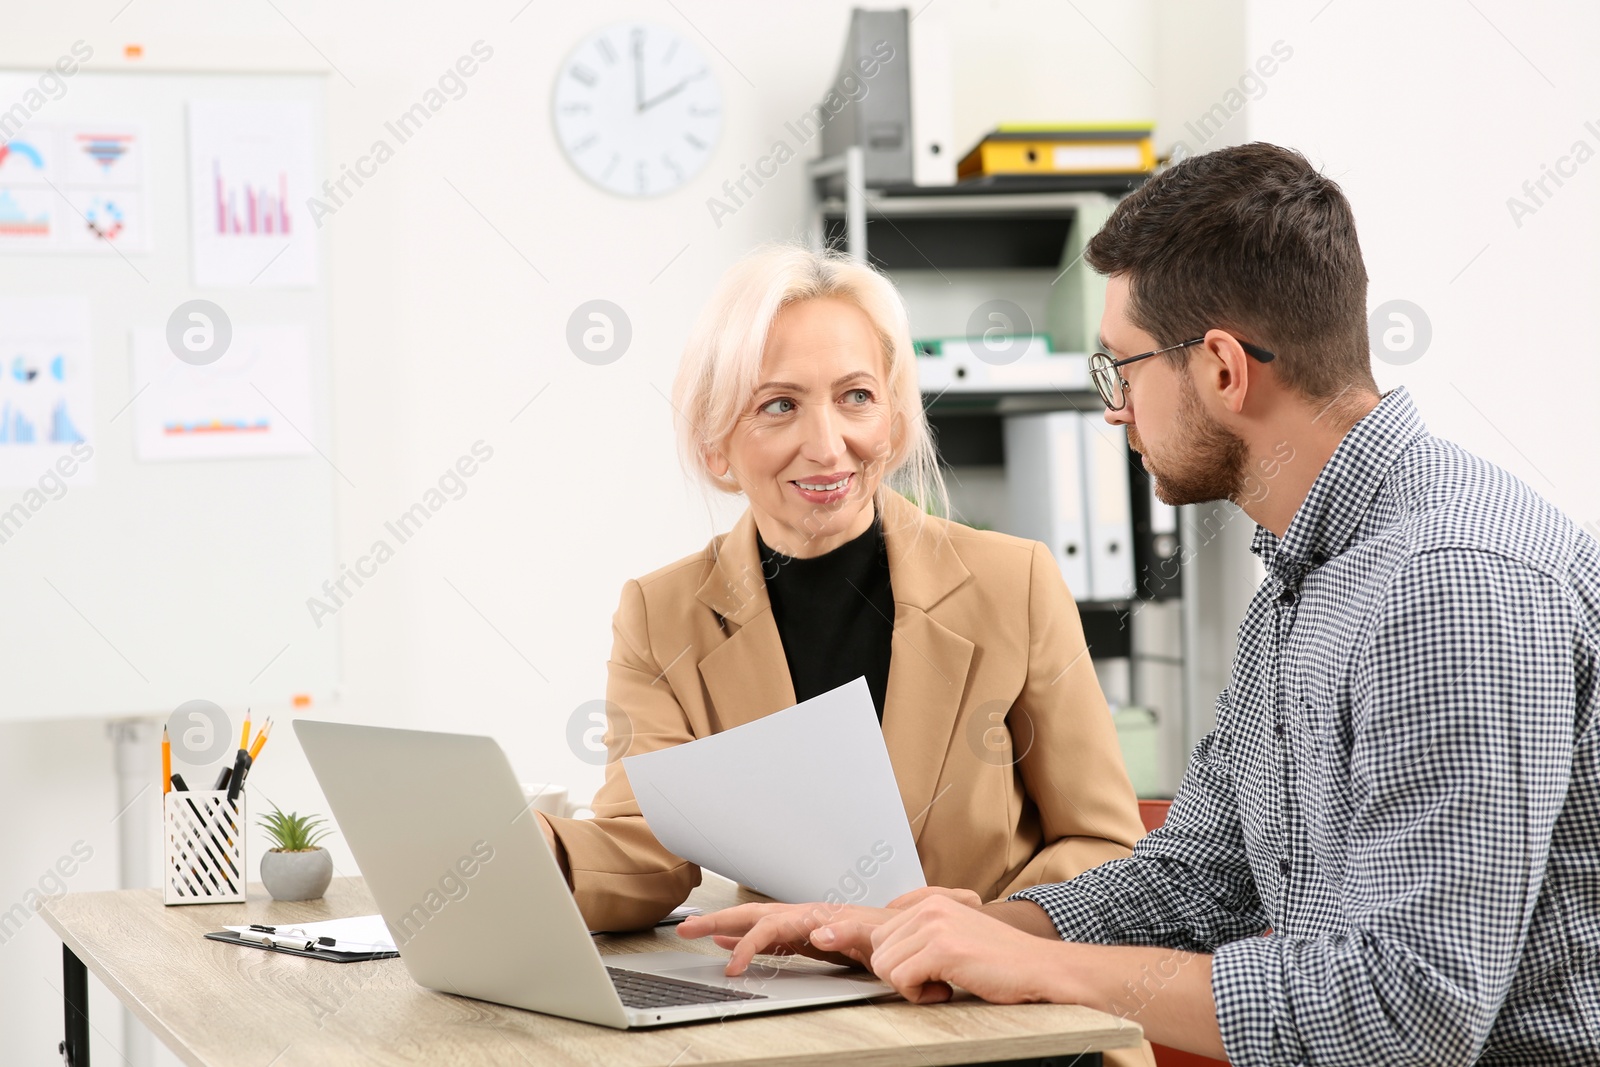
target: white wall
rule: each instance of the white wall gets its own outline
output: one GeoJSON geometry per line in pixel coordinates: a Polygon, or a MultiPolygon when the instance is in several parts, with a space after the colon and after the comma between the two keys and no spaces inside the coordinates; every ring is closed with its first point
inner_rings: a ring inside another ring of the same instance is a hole
{"type": "Polygon", "coordinates": [[[1600,446],[1600,352],[1593,312],[1600,275],[1600,73],[1592,59],[1600,34],[1600,8],[1553,2],[1324,0],[1288,3],[1257,1],[1250,3],[1248,53],[1259,56],[1280,39],[1295,50],[1249,112],[1249,137],[1295,145],[1339,182],[1353,203],[1371,278],[1370,307],[1400,298],[1420,307],[1431,323],[1432,343],[1406,366],[1374,361],[1380,388],[1408,387],[1430,429],[1508,469],[1600,536],[1600,482],[1592,465],[1600,446]],[[1529,200],[1521,187],[1572,152],[1579,140],[1595,158],[1576,168],[1532,213],[1514,221],[1507,198],[1529,200]]]}
{"type": "MultiPolygon", "coordinates": [[[[793,162],[719,230],[704,202],[821,96],[837,64],[850,5],[842,0],[795,5],[645,0],[522,7],[522,0],[460,4],[352,2],[226,5],[180,2],[11,5],[5,45],[55,55],[80,38],[108,56],[137,41],[153,63],[179,49],[227,65],[274,55],[315,59],[313,44],[343,73],[328,77],[329,160],[349,163],[480,37],[496,52],[453,100],[325,225],[331,245],[336,463],[356,488],[339,484],[341,558],[350,563],[476,439],[495,447],[464,498],[449,505],[338,613],[344,644],[342,703],[309,714],[491,733],[503,742],[524,779],[567,782],[587,796],[601,774],[568,751],[564,724],[576,706],[603,696],[610,618],[622,582],[693,551],[728,524],[737,506],[709,506],[685,484],[671,450],[670,411],[664,399],[689,321],[722,270],[756,242],[799,232],[803,169],[793,162]],[[585,33],[610,21],[641,18],[672,26],[706,51],[725,93],[725,129],[710,166],[684,190],[655,201],[626,202],[593,189],[560,159],[547,105],[558,62],[585,33]],[[619,303],[633,320],[634,345],[618,363],[598,368],[576,360],[564,343],[566,319],[579,303],[599,296],[619,303]]],[[[1148,118],[1155,112],[1153,17],[1150,3],[936,0],[958,40],[956,142],[965,148],[997,121],[1148,118]]],[[[80,838],[94,854],[69,881],[73,892],[115,887],[117,858],[110,748],[100,723],[0,727],[0,806],[10,816],[0,855],[0,908],[10,907],[80,838]]],[[[53,1064],[60,1034],[59,943],[36,917],[0,946],[0,1035],[6,1063],[53,1064]]],[[[326,810],[288,728],[277,733],[251,782],[255,795],[288,809],[326,810]]],[[[120,1062],[121,1026],[102,989],[94,993],[96,1061],[120,1062]]],[[[343,841],[330,844],[341,871],[354,872],[343,841]]],[[[94,669],[65,661],[31,669],[94,669]]]]}
{"type": "MultiPolygon", "coordinates": [[[[1373,361],[1380,388],[1408,387],[1430,430],[1509,469],[1600,538],[1600,480],[1592,471],[1600,435],[1600,349],[1591,315],[1600,267],[1594,252],[1600,232],[1600,82],[1591,57],[1600,38],[1600,8],[1554,2],[1321,0],[1159,0],[1156,11],[1160,83],[1158,144],[1167,149],[1180,140],[1191,153],[1259,139],[1296,147],[1341,184],[1355,210],[1370,278],[1369,311],[1400,299],[1418,306],[1431,327],[1431,340],[1413,362],[1373,361]],[[1572,176],[1548,181],[1536,204],[1522,188],[1558,165],[1572,176]],[[1535,210],[1512,215],[1511,196],[1535,210]]],[[[1241,515],[1203,552],[1187,576],[1208,610],[1198,656],[1208,692],[1225,683],[1236,626],[1260,569],[1246,551],[1254,525],[1241,515]]]]}

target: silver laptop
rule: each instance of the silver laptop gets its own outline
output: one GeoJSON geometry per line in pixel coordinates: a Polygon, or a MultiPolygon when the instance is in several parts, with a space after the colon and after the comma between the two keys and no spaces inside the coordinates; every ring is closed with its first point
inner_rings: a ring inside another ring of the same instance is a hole
{"type": "Polygon", "coordinates": [[[820,973],[815,965],[786,969],[754,967],[737,979],[724,976],[725,958],[676,950],[600,956],[505,755],[493,738],[300,720],[293,721],[299,740],[412,978],[427,988],[616,1028],[647,1027],[864,1000],[893,992],[888,986],[849,968],[820,973]]]}

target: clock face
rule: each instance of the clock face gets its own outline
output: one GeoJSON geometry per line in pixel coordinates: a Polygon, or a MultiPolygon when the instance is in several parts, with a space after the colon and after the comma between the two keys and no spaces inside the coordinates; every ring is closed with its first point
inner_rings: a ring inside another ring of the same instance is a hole
{"type": "Polygon", "coordinates": [[[654,196],[680,187],[707,164],[721,128],[721,92],[699,49],[669,29],[643,23],[621,23],[599,30],[580,43],[563,62],[552,96],[557,137],[572,164],[589,180],[617,195],[654,196]]]}

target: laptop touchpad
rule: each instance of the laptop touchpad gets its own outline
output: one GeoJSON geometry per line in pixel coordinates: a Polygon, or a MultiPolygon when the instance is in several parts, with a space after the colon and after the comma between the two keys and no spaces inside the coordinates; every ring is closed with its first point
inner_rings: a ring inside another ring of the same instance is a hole
{"type": "MultiPolygon", "coordinates": [[[[813,979],[851,974],[848,968],[837,967],[810,960],[776,963],[758,959],[751,963],[743,975],[733,977],[725,974],[726,960],[712,959],[703,964],[691,964],[653,968],[657,973],[685,980],[757,991],[762,984],[783,979],[813,979]]],[[[858,975],[869,979],[870,975],[858,975]]]]}

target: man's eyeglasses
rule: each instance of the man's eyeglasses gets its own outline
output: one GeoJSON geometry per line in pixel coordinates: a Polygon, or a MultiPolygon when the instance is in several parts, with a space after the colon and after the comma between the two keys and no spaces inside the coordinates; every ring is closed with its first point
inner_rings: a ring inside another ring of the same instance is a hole
{"type": "MultiPolygon", "coordinates": [[[[1097,352],[1090,356],[1089,362],[1091,378],[1102,400],[1108,409],[1114,411],[1122,410],[1125,406],[1128,383],[1119,372],[1119,368],[1148,358],[1183,349],[1202,343],[1205,338],[1201,337],[1163,348],[1119,360],[1104,352],[1097,352]]],[[[1274,353],[1262,347],[1239,339],[1240,347],[1248,354],[1263,363],[1270,362],[1276,358],[1274,353]]]]}

